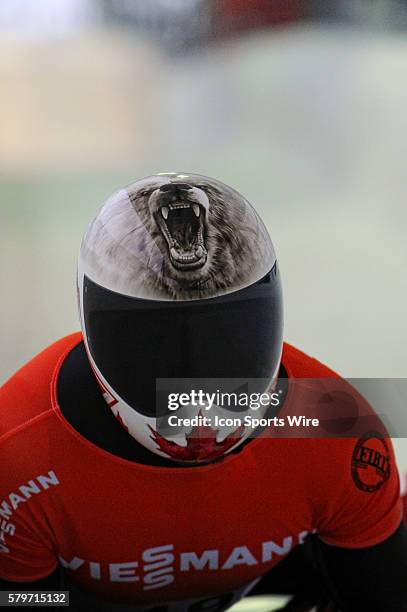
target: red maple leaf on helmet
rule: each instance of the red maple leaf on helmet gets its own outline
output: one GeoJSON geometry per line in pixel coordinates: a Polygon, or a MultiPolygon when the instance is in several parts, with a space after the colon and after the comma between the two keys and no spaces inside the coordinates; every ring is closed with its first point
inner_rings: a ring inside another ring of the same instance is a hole
{"type": "Polygon", "coordinates": [[[242,436],[244,429],[243,425],[230,434],[221,442],[217,442],[216,437],[218,430],[205,425],[200,425],[193,428],[189,434],[186,434],[187,446],[182,446],[172,441],[168,440],[162,436],[150,426],[149,427],[152,434],[151,439],[158,445],[159,449],[174,459],[184,461],[207,461],[224,455],[231,447],[235,445],[238,439],[242,436]]]}

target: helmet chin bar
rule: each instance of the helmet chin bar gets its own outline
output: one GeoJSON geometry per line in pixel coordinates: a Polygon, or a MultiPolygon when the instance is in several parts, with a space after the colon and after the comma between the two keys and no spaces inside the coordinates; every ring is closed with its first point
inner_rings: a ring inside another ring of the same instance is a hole
{"type": "Polygon", "coordinates": [[[219,441],[219,431],[210,428],[200,427],[193,427],[185,428],[183,432],[167,437],[162,436],[157,430],[157,419],[140,415],[134,410],[122,399],[114,395],[114,392],[98,370],[88,350],[88,357],[93,371],[100,387],[105,400],[115,417],[123,428],[142,445],[152,452],[177,463],[196,464],[208,463],[220,459],[241,444],[250,435],[250,431],[244,436],[244,429],[225,436],[219,441]]]}
{"type": "MultiPolygon", "coordinates": [[[[88,358],[104,399],[121,426],[139,443],[153,453],[177,463],[192,465],[200,465],[217,461],[236,449],[250,437],[255,437],[255,432],[249,427],[235,427],[231,426],[218,429],[205,425],[201,407],[197,406],[194,412],[181,412],[178,418],[183,418],[187,415],[190,420],[196,419],[198,425],[191,425],[174,434],[164,436],[158,431],[157,418],[148,418],[138,413],[116,394],[97,367],[90,353],[85,339],[85,346],[88,358]]],[[[218,406],[213,406],[212,419],[230,418],[230,412],[218,406]]],[[[274,390],[277,379],[278,369],[277,367],[269,390],[274,390]]],[[[261,413],[256,413],[256,416],[264,416],[268,408],[264,407],[261,413]]]]}

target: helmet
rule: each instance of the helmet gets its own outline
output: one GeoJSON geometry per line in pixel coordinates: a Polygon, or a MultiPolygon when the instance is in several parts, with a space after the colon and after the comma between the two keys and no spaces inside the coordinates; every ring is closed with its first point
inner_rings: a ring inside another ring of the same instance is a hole
{"type": "MultiPolygon", "coordinates": [[[[130,435],[152,452],[178,462],[193,463],[213,461],[234,450],[254,432],[242,422],[236,427],[237,417],[249,410],[247,402],[241,402],[242,390],[266,391],[275,385],[282,351],[282,300],[279,271],[273,246],[264,224],[247,200],[235,190],[217,180],[194,174],[160,173],[134,182],[113,194],[93,218],[82,241],[78,266],[78,299],[85,345],[91,365],[113,413],[130,435]],[[209,390],[218,392],[221,386],[223,390],[241,390],[226,407],[217,394],[209,405],[209,390]],[[188,388],[200,393],[199,400],[172,404],[168,400],[188,388]],[[222,421],[221,415],[236,418],[222,421]],[[211,413],[211,419],[202,420],[211,413]]],[[[255,416],[266,414],[267,407],[261,406],[255,416]]]]}

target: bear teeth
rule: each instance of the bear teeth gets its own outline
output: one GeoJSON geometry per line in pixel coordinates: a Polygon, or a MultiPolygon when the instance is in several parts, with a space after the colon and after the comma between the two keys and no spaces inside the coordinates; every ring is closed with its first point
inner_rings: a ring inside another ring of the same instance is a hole
{"type": "Polygon", "coordinates": [[[177,203],[179,204],[169,204],[169,209],[172,210],[180,209],[185,208],[190,208],[190,204],[181,204],[177,203]]]}
{"type": "Polygon", "coordinates": [[[168,207],[165,206],[161,208],[161,213],[164,219],[167,220],[169,212],[169,211],[168,207]]]}
{"type": "Polygon", "coordinates": [[[198,218],[200,214],[200,208],[198,204],[194,204],[193,206],[193,210],[195,214],[196,217],[198,218]]]}

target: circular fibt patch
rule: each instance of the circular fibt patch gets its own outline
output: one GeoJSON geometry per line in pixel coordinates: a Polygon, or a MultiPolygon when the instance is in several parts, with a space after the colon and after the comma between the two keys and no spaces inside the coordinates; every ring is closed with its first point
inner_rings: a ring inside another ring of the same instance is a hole
{"type": "Polygon", "coordinates": [[[359,439],[353,451],[351,468],[353,480],[358,488],[365,492],[370,493],[377,491],[390,476],[391,469],[389,448],[384,438],[380,433],[373,431],[369,431],[359,439]]]}

